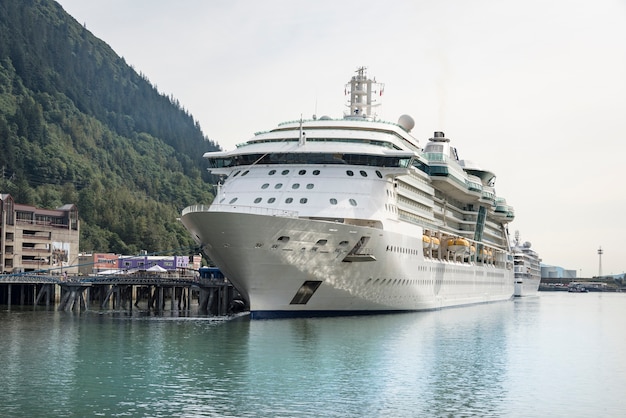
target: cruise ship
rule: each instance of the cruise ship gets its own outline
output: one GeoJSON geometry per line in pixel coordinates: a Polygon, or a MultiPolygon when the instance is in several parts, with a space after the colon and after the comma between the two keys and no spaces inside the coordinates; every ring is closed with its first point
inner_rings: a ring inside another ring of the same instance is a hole
{"type": "Polygon", "coordinates": [[[436,132],[423,146],[411,133],[415,123],[409,115],[401,115],[396,123],[379,120],[375,114],[384,85],[367,76],[366,68],[360,67],[345,86],[347,112],[339,119],[323,116],[285,122],[268,131],[259,132],[232,151],[206,152],[211,173],[220,177],[213,204],[189,206],[183,210],[181,220],[205,254],[225,275],[250,304],[250,317],[254,319],[305,316],[328,316],[427,310],[513,299],[513,262],[507,225],[514,219],[514,209],[495,193],[495,174],[470,161],[460,159],[457,150],[443,132],[436,132]]]}
{"type": "Polygon", "coordinates": [[[514,275],[515,279],[514,292],[514,297],[534,296],[538,296],[538,289],[540,285],[541,277],[541,260],[536,252],[531,249],[531,243],[527,241],[522,244],[519,235],[519,231],[515,232],[515,241],[513,246],[514,264],[514,275]]]}

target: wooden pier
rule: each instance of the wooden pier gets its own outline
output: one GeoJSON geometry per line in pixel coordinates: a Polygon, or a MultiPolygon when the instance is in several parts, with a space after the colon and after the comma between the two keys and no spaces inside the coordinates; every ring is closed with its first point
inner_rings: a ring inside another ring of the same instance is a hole
{"type": "Polygon", "coordinates": [[[174,276],[167,274],[158,274],[143,272],[129,275],[75,276],[68,276],[33,274],[24,274],[0,275],[0,305],[44,306],[56,306],[58,310],[79,312],[89,310],[92,306],[101,309],[123,310],[131,312],[135,309],[139,311],[150,311],[161,315],[167,311],[186,313],[190,312],[193,304],[201,315],[223,316],[247,310],[247,304],[229,282],[222,278],[200,278],[189,276],[174,276]]]}

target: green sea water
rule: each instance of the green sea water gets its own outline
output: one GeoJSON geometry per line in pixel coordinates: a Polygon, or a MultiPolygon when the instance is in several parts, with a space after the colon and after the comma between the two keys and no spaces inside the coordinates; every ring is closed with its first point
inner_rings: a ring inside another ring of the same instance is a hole
{"type": "Polygon", "coordinates": [[[623,396],[626,385],[626,294],[594,293],[585,294],[541,293],[537,298],[420,313],[333,318],[263,320],[253,321],[244,316],[232,319],[199,317],[152,316],[136,313],[93,311],[78,313],[0,306],[0,417],[114,416],[143,417],[449,417],[625,416],[626,408],[623,396]]]}

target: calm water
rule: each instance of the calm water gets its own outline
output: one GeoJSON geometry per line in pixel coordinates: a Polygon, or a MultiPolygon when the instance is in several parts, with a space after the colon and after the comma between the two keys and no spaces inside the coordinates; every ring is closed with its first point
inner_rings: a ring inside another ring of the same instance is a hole
{"type": "Polygon", "coordinates": [[[626,294],[591,293],[587,294],[542,293],[538,298],[422,313],[342,318],[253,321],[243,317],[228,321],[204,318],[130,317],[120,313],[73,313],[1,307],[0,312],[0,416],[99,416],[374,417],[483,416],[532,417],[559,416],[625,416],[626,364],[626,294]]]}

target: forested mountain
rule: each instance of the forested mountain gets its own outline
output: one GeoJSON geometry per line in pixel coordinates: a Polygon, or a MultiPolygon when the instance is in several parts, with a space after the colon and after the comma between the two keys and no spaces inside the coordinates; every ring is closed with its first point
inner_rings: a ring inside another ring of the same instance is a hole
{"type": "Polygon", "coordinates": [[[81,220],[81,250],[132,254],[144,249],[152,253],[194,245],[188,233],[176,219],[184,206],[212,201],[210,180],[201,154],[219,147],[207,139],[194,119],[174,98],[161,95],[147,78],[134,70],[105,43],[95,37],[52,0],[0,0],[0,192],[11,194],[18,203],[54,208],[67,203],[77,203],[81,220]]]}

